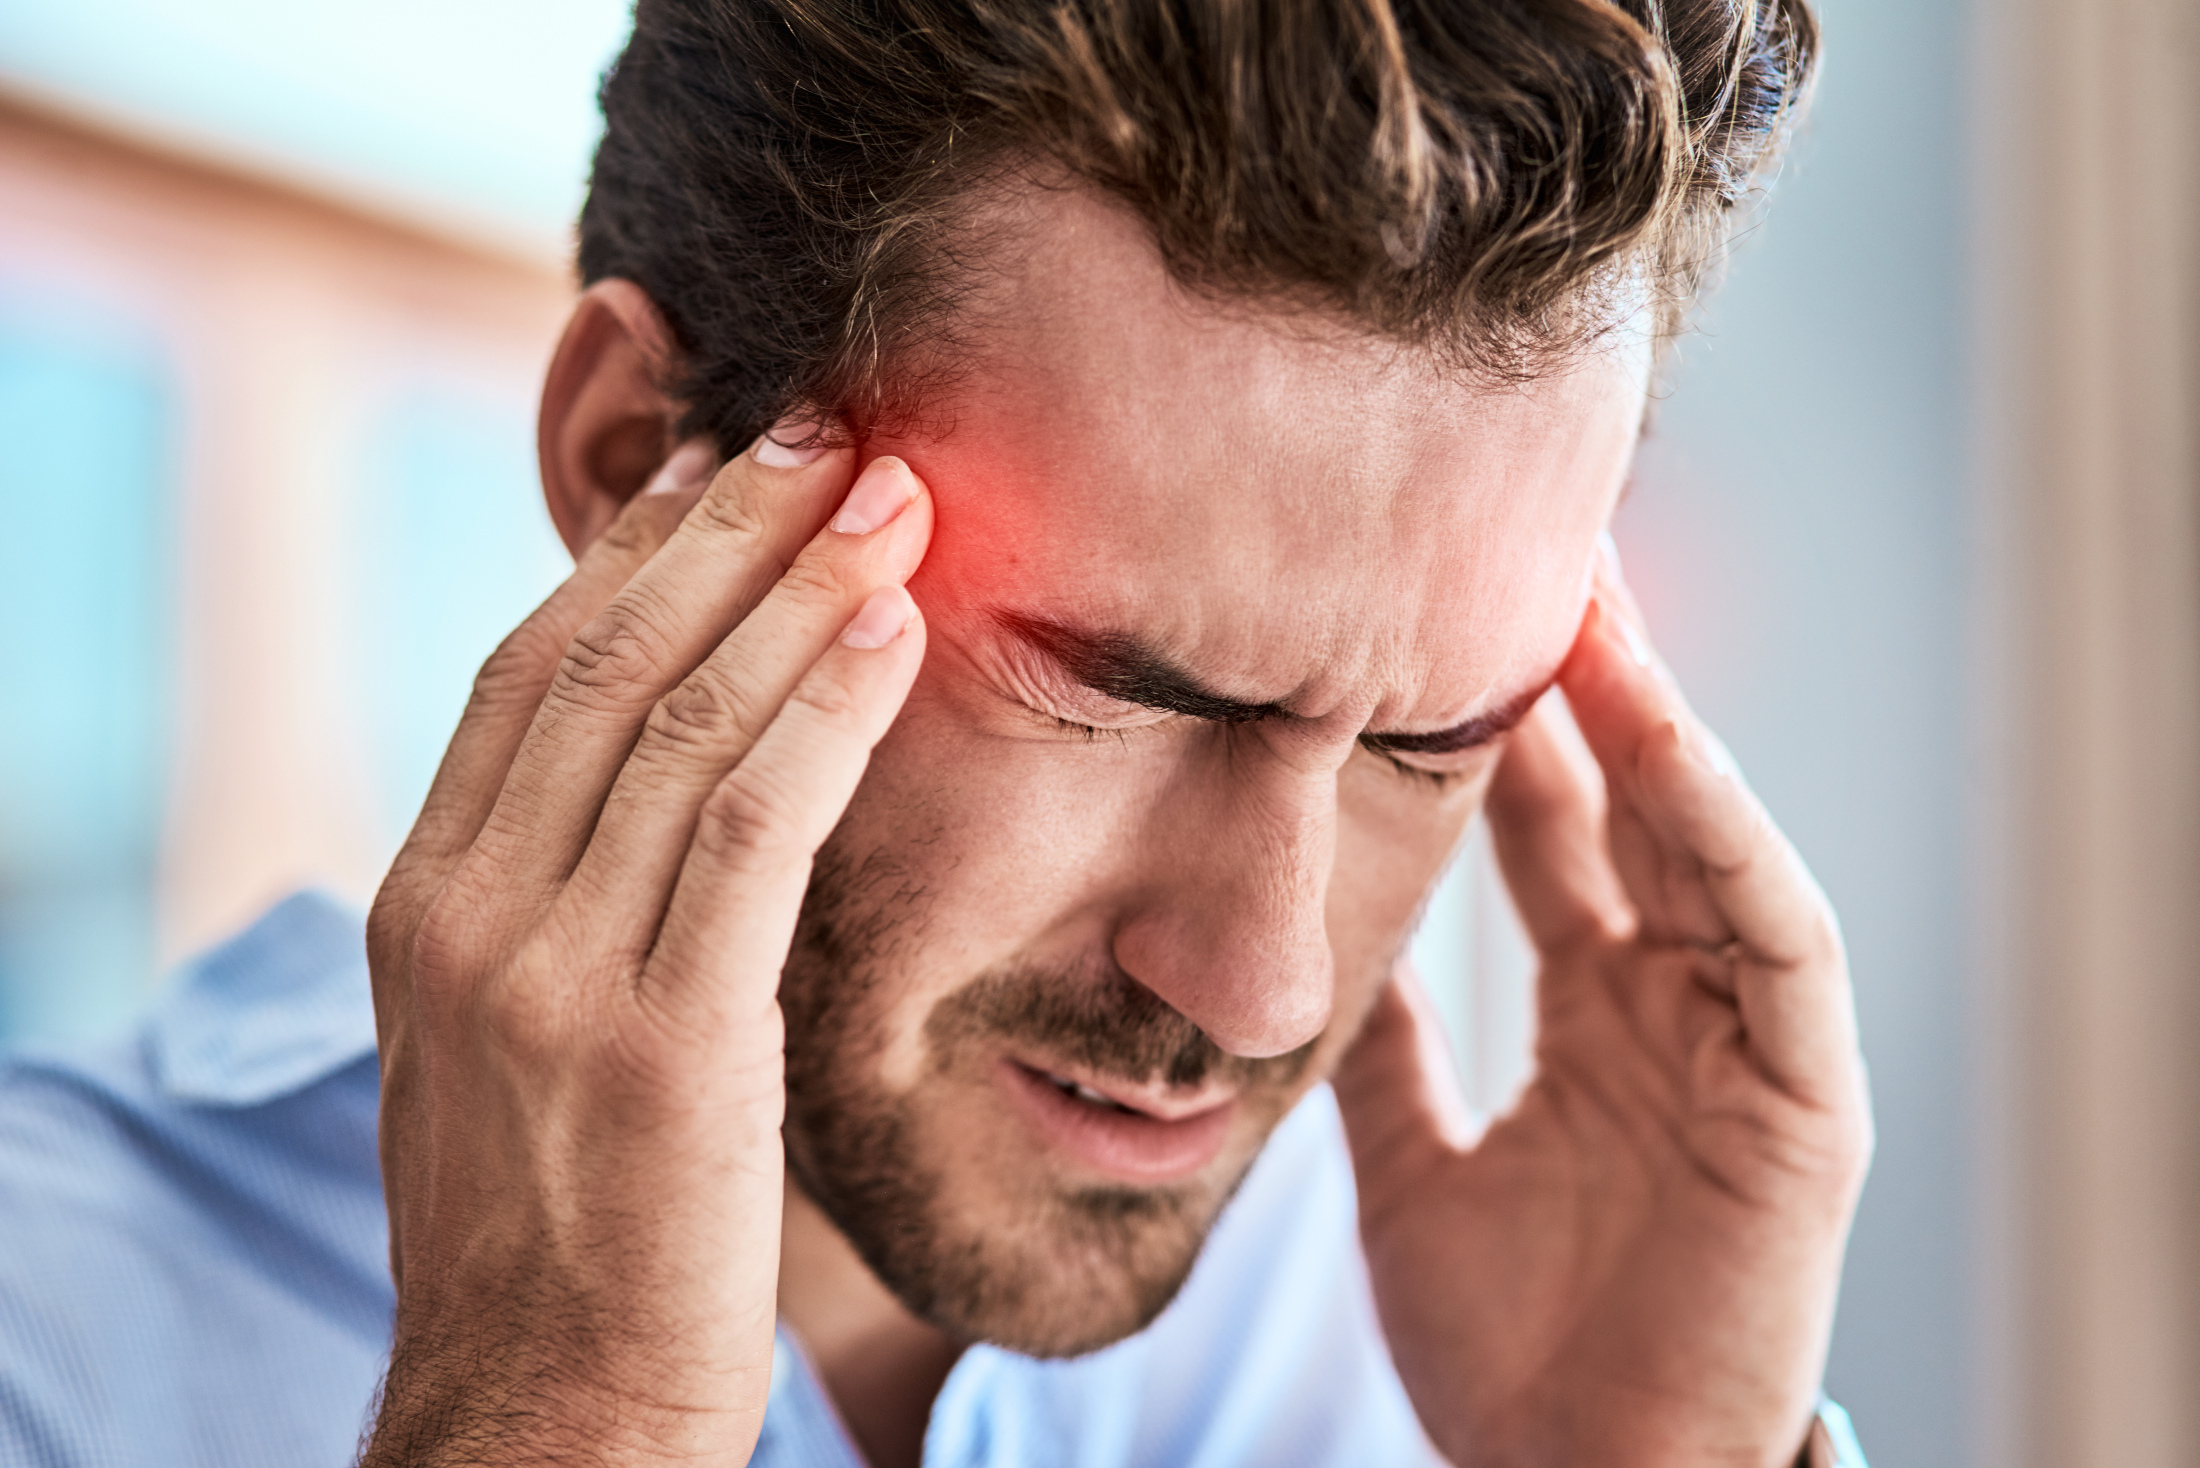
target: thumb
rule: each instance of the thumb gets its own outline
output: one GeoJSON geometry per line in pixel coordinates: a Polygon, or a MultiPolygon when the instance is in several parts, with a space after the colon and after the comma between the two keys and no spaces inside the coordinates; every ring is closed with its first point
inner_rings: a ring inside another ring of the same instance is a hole
{"type": "Polygon", "coordinates": [[[1411,1180],[1445,1156],[1466,1150],[1480,1128],[1461,1091],[1450,1046],[1428,991],[1408,960],[1401,957],[1332,1081],[1362,1192],[1383,1179],[1411,1180]]]}

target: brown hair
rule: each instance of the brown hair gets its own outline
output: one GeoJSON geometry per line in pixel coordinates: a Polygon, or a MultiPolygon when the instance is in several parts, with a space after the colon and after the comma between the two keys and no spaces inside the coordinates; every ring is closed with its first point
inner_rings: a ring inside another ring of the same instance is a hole
{"type": "Polygon", "coordinates": [[[903,367],[950,329],[971,256],[955,247],[956,206],[1008,170],[1040,159],[1122,201],[1147,221],[1175,277],[1204,292],[1294,300],[1500,374],[1522,374],[1602,328],[1604,304],[1656,291],[1670,326],[1724,240],[1730,213],[1778,151],[1816,60],[1816,25],[1807,0],[638,0],[633,35],[601,90],[606,123],[579,232],[583,279],[631,278],[662,307],[686,354],[676,390],[694,430],[740,445],[798,404],[871,414],[910,390],[903,367]]]}

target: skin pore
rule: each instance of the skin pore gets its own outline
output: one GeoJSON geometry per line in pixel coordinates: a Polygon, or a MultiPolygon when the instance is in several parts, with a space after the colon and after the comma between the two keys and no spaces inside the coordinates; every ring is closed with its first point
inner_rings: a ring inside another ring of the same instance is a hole
{"type": "Polygon", "coordinates": [[[778,1303],[872,1464],[915,1463],[932,1397],[965,1341],[982,1338],[1040,1354],[1086,1350],[1138,1329],[1165,1303],[1271,1128],[1341,1057],[1490,775],[1505,726],[1550,679],[1579,626],[1593,546],[1617,497],[1643,407],[1647,353],[1621,343],[1520,388],[1466,385],[1415,353],[1322,322],[1200,301],[1170,280],[1137,221],[1079,190],[1034,191],[981,300],[979,349],[923,432],[866,437],[860,456],[901,455],[933,490],[938,530],[912,589],[932,629],[924,671],[819,863],[781,992],[789,1024],[789,1187],[778,1303]],[[1089,1083],[1157,1114],[1219,1114],[1208,1156],[1177,1177],[1132,1183],[1054,1145],[1018,1088],[1036,1073],[1089,1083]],[[1061,1017],[1032,1019],[1026,998],[1052,992],[1083,1002],[1092,1032],[1145,1035],[1147,1049],[1096,1054],[1061,1017]]]}

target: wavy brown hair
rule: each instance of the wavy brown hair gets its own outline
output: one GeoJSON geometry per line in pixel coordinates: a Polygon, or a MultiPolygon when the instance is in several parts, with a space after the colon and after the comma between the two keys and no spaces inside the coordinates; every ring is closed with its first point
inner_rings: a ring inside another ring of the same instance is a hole
{"type": "Polygon", "coordinates": [[[639,0],[632,37],[601,90],[606,125],[579,231],[583,279],[632,278],[662,307],[686,354],[675,389],[695,430],[738,445],[797,405],[871,415],[916,398],[929,348],[953,336],[956,302],[983,256],[957,225],[985,185],[1037,163],[1106,191],[1146,220],[1174,276],[1205,293],[1296,302],[1500,375],[1523,375],[1593,336],[1647,289],[1672,327],[1795,118],[1814,66],[1818,31],[1807,0],[639,0]]]}

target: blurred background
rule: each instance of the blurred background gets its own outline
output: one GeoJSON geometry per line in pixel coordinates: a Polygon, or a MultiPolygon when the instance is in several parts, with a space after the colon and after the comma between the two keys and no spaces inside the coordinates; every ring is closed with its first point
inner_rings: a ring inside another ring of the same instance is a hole
{"type": "MultiPolygon", "coordinates": [[[[1877,1099],[1881,1146],[1854,1240],[1829,1380],[1879,1467],[2200,1463],[2200,1214],[2191,1040],[2200,985],[2200,455],[2200,226],[2200,12],[2186,0],[1823,0],[1830,54],[1816,108],[1776,194],[1682,354],[1619,532],[1632,577],[1674,667],[1810,861],[1844,917],[1877,1099]]],[[[373,8],[233,0],[0,0],[0,610],[11,636],[0,700],[0,1039],[24,1044],[96,1034],[121,1024],[167,965],[306,881],[364,901],[416,808],[476,663],[564,566],[534,489],[533,395],[570,295],[570,230],[597,126],[592,88],[626,26],[624,0],[386,0],[373,8]]],[[[1528,1054],[1527,970],[1503,895],[1472,845],[1432,905],[1419,945],[1479,1103],[1501,1107],[1528,1054]]]]}

